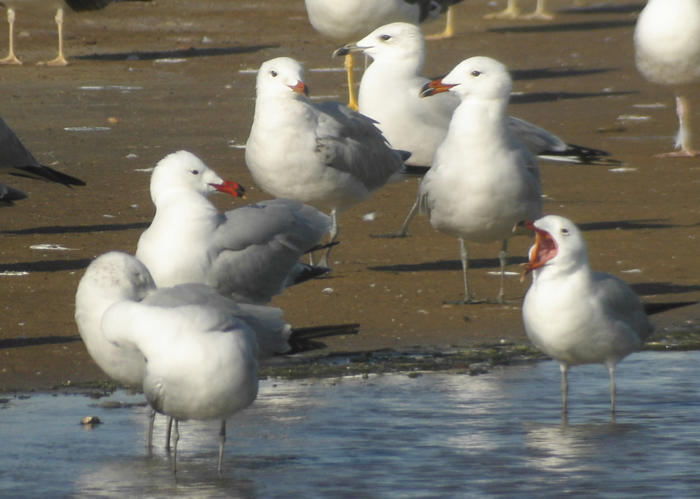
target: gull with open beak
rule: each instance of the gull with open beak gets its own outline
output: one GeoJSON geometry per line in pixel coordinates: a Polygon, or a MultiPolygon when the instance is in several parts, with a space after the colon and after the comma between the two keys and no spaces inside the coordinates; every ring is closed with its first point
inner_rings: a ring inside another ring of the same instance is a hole
{"type": "Polygon", "coordinates": [[[536,347],[559,362],[562,375],[561,382],[562,410],[565,414],[568,409],[568,387],[567,374],[570,366],[602,363],[610,373],[611,411],[615,412],[615,370],[618,363],[628,355],[639,350],[645,340],[653,332],[653,327],[639,298],[625,282],[610,274],[591,271],[588,261],[586,244],[580,231],[573,222],[559,216],[549,215],[533,222],[525,222],[525,226],[536,232],[536,241],[530,250],[530,260],[525,266],[526,272],[533,272],[532,283],[525,297],[522,312],[527,336],[536,347]]]}

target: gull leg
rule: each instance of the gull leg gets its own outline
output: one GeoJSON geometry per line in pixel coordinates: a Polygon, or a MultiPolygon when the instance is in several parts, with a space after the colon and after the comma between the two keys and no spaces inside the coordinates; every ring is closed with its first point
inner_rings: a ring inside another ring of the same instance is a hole
{"type": "Polygon", "coordinates": [[[8,8],[7,13],[7,18],[9,26],[9,46],[8,55],[4,58],[0,60],[0,64],[11,65],[22,65],[22,63],[16,56],[14,52],[14,30],[15,14],[15,10],[11,8],[8,8]]]}
{"type": "Polygon", "coordinates": [[[176,462],[177,458],[177,448],[179,439],[179,435],[178,420],[174,418],[173,444],[173,473],[176,474],[177,470],[177,466],[176,462]]]}
{"type": "Polygon", "coordinates": [[[486,15],[483,19],[515,19],[519,17],[520,13],[517,3],[518,0],[508,0],[507,6],[505,10],[499,12],[486,15]]]}
{"type": "Polygon", "coordinates": [[[550,20],[554,18],[554,15],[546,9],[545,4],[545,0],[537,0],[537,4],[536,9],[532,14],[521,16],[521,19],[532,20],[550,20]]]}
{"type": "Polygon", "coordinates": [[[568,365],[564,364],[560,364],[561,375],[561,386],[560,386],[562,401],[562,414],[568,414],[568,380],[567,376],[568,370],[568,365]]]}
{"type": "Polygon", "coordinates": [[[446,15],[446,24],[445,28],[443,32],[439,34],[427,36],[424,38],[427,40],[438,40],[445,39],[453,37],[455,33],[454,28],[454,5],[449,5],[446,15]]]}
{"type": "Polygon", "coordinates": [[[615,375],[615,365],[608,368],[610,375],[610,386],[611,408],[611,412],[614,416],[615,412],[616,390],[615,375]]]}
{"type": "Polygon", "coordinates": [[[220,451],[219,453],[218,470],[220,476],[222,473],[222,469],[224,450],[224,446],[226,439],[226,421],[222,419],[219,437],[219,443],[220,451]]]}
{"type": "Polygon", "coordinates": [[[499,293],[496,300],[500,305],[505,303],[504,295],[505,277],[505,269],[507,262],[507,253],[508,239],[505,239],[503,242],[501,251],[499,253],[500,268],[501,268],[500,288],[499,293]]]}
{"type": "Polygon", "coordinates": [[[359,105],[357,99],[355,88],[354,77],[354,57],[352,53],[345,55],[345,66],[347,73],[347,77],[349,90],[349,101],[347,107],[355,111],[359,111],[359,105]]]}
{"type": "Polygon", "coordinates": [[[459,238],[460,244],[460,255],[462,263],[463,276],[463,280],[465,292],[465,296],[463,300],[449,301],[443,302],[446,304],[474,304],[483,303],[483,300],[477,300],[469,293],[468,278],[468,253],[466,244],[463,238],[459,238]]]}
{"type": "Polygon", "coordinates": [[[147,429],[147,438],[146,447],[150,455],[152,448],[153,430],[156,411],[149,405],[147,415],[148,420],[147,429]]]}
{"type": "Polygon", "coordinates": [[[170,451],[171,432],[173,423],[173,418],[167,415],[166,420],[166,434],[165,449],[166,451],[170,451]]]}
{"type": "Polygon", "coordinates": [[[418,211],[420,204],[421,198],[420,187],[421,183],[421,179],[419,177],[418,182],[418,193],[414,204],[410,210],[406,218],[401,227],[398,231],[394,233],[371,235],[371,237],[382,238],[399,238],[411,236],[408,232],[408,228],[413,219],[418,211]]]}
{"type": "Polygon", "coordinates": [[[689,107],[688,100],[682,95],[676,94],[676,110],[679,121],[679,129],[676,142],[676,147],[681,149],[679,151],[675,151],[668,153],[657,155],[657,157],[692,157],[700,155],[700,151],[693,149],[691,145],[691,135],[689,115],[689,107]]]}
{"type": "Polygon", "coordinates": [[[66,66],[70,63],[65,59],[63,51],[63,25],[64,13],[63,8],[59,8],[56,13],[55,20],[57,25],[58,31],[58,54],[56,58],[48,62],[41,62],[37,65],[58,66],[66,66]]]}
{"type": "MultiPolygon", "coordinates": [[[[337,209],[333,209],[330,214],[332,221],[332,225],[331,230],[329,236],[329,244],[335,241],[339,232],[337,209]]],[[[318,265],[327,267],[329,258],[332,248],[332,246],[327,249],[325,254],[318,265]]]]}

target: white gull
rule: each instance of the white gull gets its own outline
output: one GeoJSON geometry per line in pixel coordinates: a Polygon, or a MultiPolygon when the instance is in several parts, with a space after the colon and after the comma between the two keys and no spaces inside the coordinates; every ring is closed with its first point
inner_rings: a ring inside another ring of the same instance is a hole
{"type": "Polygon", "coordinates": [[[432,164],[421,185],[421,194],[434,228],[459,238],[465,293],[464,299],[456,303],[476,303],[469,290],[467,275],[468,261],[466,241],[484,243],[502,241],[502,249],[499,255],[501,266],[501,285],[497,300],[501,304],[504,300],[504,281],[508,238],[512,235],[514,226],[521,220],[539,218],[542,206],[538,166],[534,157],[513,135],[508,127],[506,109],[513,82],[504,65],[490,58],[474,57],[460,63],[444,78],[426,85],[423,94],[428,96],[447,91],[456,93],[462,99],[451,120],[446,138],[436,151],[432,164]]]}
{"type": "Polygon", "coordinates": [[[691,142],[690,119],[686,94],[688,85],[695,84],[700,80],[700,0],[649,0],[638,18],[634,34],[635,57],[638,70],[648,80],[657,84],[672,86],[676,89],[676,105],[679,124],[676,146],[681,150],[661,155],[675,157],[690,157],[698,155],[700,151],[693,149],[691,142]]]}
{"type": "MultiPolygon", "coordinates": [[[[330,240],[334,241],[338,233],[338,214],[369,197],[403,167],[401,155],[389,147],[385,139],[372,120],[336,102],[313,103],[308,99],[302,64],[292,59],[283,57],[264,62],[257,76],[255,114],[245,153],[246,162],[256,184],[265,192],[276,197],[291,198],[323,210],[330,210],[333,223],[330,240]]],[[[320,264],[326,265],[330,249],[320,264]]]]}
{"type": "Polygon", "coordinates": [[[615,366],[626,356],[640,349],[644,341],[652,332],[653,328],[638,297],[624,281],[610,274],[590,271],[586,245],[580,231],[574,223],[560,216],[550,215],[533,222],[526,222],[526,226],[536,231],[536,241],[530,250],[530,260],[525,269],[533,272],[532,284],[525,297],[522,311],[527,336],[536,347],[559,362],[561,369],[562,412],[566,413],[568,388],[567,373],[570,366],[602,363],[610,373],[611,410],[615,412],[615,366]]]}
{"type": "Polygon", "coordinates": [[[318,244],[331,227],[330,218],[311,207],[289,199],[270,200],[238,208],[221,214],[206,197],[218,190],[237,196],[243,195],[242,188],[235,182],[224,181],[192,153],[180,151],[164,157],[154,169],[151,180],[151,196],[156,207],[156,214],[151,225],[140,237],[135,256],[149,268],[158,287],[167,287],[187,283],[202,283],[214,287],[218,292],[239,302],[266,304],[286,286],[299,281],[299,277],[308,272],[313,276],[329,271],[300,264],[300,257],[318,244]]]}

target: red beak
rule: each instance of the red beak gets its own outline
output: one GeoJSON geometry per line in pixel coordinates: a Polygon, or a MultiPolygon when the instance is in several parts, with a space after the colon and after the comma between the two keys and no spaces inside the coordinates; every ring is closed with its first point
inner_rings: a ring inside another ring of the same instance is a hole
{"type": "Polygon", "coordinates": [[[308,88],[306,84],[300,81],[298,81],[296,85],[290,87],[293,91],[306,96],[307,97],[309,97],[309,92],[308,88]]]}
{"type": "Polygon", "coordinates": [[[545,265],[547,261],[551,260],[556,256],[558,249],[556,242],[549,233],[536,227],[532,221],[527,221],[523,223],[525,227],[535,231],[536,235],[536,241],[530,252],[530,261],[524,265],[525,269],[520,280],[524,280],[525,276],[530,272],[545,265]]]}
{"type": "Polygon", "coordinates": [[[222,184],[209,184],[213,187],[218,191],[226,193],[236,197],[246,198],[245,193],[245,189],[241,185],[236,182],[224,180],[222,184]]]}
{"type": "Polygon", "coordinates": [[[443,83],[442,78],[431,81],[424,85],[421,89],[420,97],[422,98],[431,96],[440,93],[446,92],[450,89],[458,85],[455,84],[447,84],[443,83]]]}

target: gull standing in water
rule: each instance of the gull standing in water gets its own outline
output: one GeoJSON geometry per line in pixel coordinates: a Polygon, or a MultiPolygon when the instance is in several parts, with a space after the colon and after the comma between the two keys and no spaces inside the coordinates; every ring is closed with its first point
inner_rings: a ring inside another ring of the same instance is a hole
{"type": "Polygon", "coordinates": [[[13,65],[22,65],[21,61],[17,58],[14,52],[14,25],[17,11],[21,12],[30,11],[55,11],[55,20],[58,31],[58,55],[53,61],[37,63],[41,65],[58,66],[65,66],[70,65],[63,53],[63,28],[64,12],[67,8],[75,12],[91,11],[105,9],[110,3],[129,1],[152,1],[150,0],[1,0],[0,5],[7,8],[7,18],[9,26],[9,49],[8,54],[5,58],[0,60],[0,64],[13,65]]]}
{"type": "MultiPolygon", "coordinates": [[[[421,88],[431,80],[422,75],[426,57],[426,47],[422,31],[418,26],[406,23],[392,23],[377,29],[358,42],[340,47],[333,55],[342,55],[355,52],[364,52],[374,60],[364,73],[359,90],[359,112],[377,121],[377,126],[394,148],[410,152],[411,156],[405,162],[409,173],[419,174],[427,172],[437,148],[445,138],[453,112],[460,103],[460,99],[455,93],[445,92],[428,99],[420,98],[421,88]]],[[[580,164],[588,164],[612,161],[601,158],[610,154],[603,151],[566,143],[554,134],[522,120],[508,116],[506,123],[512,134],[534,155],[542,159],[580,164]]],[[[401,227],[397,233],[381,235],[385,237],[404,237],[408,235],[408,227],[418,208],[418,199],[401,227]]]]}
{"type": "MultiPolygon", "coordinates": [[[[338,214],[367,198],[404,167],[401,155],[389,147],[386,140],[372,120],[336,102],[313,103],[309,100],[301,63],[283,56],[263,63],[257,76],[255,114],[245,153],[246,163],[255,182],[265,192],[276,197],[290,198],[331,212],[332,223],[330,242],[335,241],[338,233],[338,214]]],[[[327,265],[330,248],[320,264],[327,265]]]]}
{"type": "Polygon", "coordinates": [[[562,412],[568,411],[568,388],[567,373],[570,366],[602,363],[610,373],[611,411],[615,412],[615,366],[626,356],[639,350],[647,337],[653,332],[653,326],[646,315],[642,302],[625,282],[610,274],[590,271],[586,245],[580,230],[570,221],[560,216],[550,215],[533,222],[525,222],[526,227],[536,231],[536,241],[530,250],[530,259],[525,272],[533,271],[532,284],[526,295],[522,309],[525,328],[528,337],[536,347],[559,362],[561,370],[562,412]]]}
{"type": "Polygon", "coordinates": [[[186,151],[180,151],[164,157],[155,168],[151,180],[151,196],[156,207],[156,214],[151,225],[140,237],[135,256],[148,267],[158,287],[167,287],[187,283],[202,283],[212,286],[221,294],[243,303],[266,304],[287,286],[326,273],[330,269],[307,266],[298,261],[305,253],[316,246],[331,227],[330,218],[311,207],[289,199],[279,199],[262,202],[220,213],[206,197],[218,191],[241,197],[245,193],[238,183],[223,180],[197,157],[186,151]]]}
{"type": "Polygon", "coordinates": [[[513,229],[520,220],[540,218],[542,204],[537,161],[523,145],[517,141],[507,125],[508,118],[506,113],[512,82],[506,67],[492,58],[474,57],[461,62],[444,78],[425,85],[422,95],[429,96],[448,91],[455,93],[462,100],[451,120],[446,138],[436,151],[432,164],[421,185],[422,201],[429,214],[432,227],[459,238],[465,293],[464,299],[455,303],[477,303],[470,292],[468,284],[468,257],[466,241],[484,243],[503,241],[499,256],[501,267],[501,282],[497,302],[503,303],[508,238],[513,234],[513,229]]]}
{"type": "Polygon", "coordinates": [[[685,93],[688,85],[697,84],[700,79],[700,0],[649,0],[638,18],[634,34],[635,56],[637,68],[644,77],[651,82],[676,88],[676,108],[679,121],[679,129],[676,140],[676,147],[680,150],[660,155],[671,157],[688,157],[697,156],[700,152],[691,146],[690,116],[688,102],[685,93]]]}

